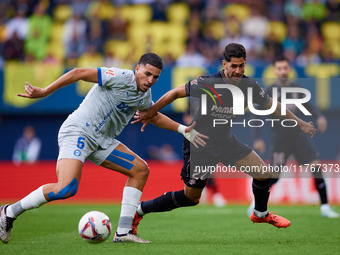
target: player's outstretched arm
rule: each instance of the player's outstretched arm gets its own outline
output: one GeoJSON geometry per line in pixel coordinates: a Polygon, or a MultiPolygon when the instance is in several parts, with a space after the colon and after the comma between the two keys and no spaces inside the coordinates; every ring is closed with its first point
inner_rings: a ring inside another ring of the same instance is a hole
{"type": "Polygon", "coordinates": [[[188,97],[187,96],[185,89],[185,85],[176,88],[169,91],[165,94],[153,105],[147,110],[145,111],[137,111],[136,115],[134,117],[135,120],[130,124],[142,123],[144,123],[143,127],[147,127],[146,126],[150,121],[157,113],[158,111],[171,103],[178,98],[188,97]]]}
{"type": "Polygon", "coordinates": [[[80,80],[88,81],[89,82],[98,83],[98,70],[95,68],[75,68],[63,75],[55,81],[45,88],[36,87],[25,81],[26,86],[25,87],[26,94],[22,94],[18,93],[17,96],[34,99],[37,98],[41,98],[46,97],[51,94],[55,91],[63,87],[74,83],[80,80]]]}
{"type": "MultiPolygon", "coordinates": [[[[197,149],[200,146],[204,147],[207,143],[202,139],[208,139],[210,138],[194,130],[194,126],[196,125],[195,121],[191,126],[187,127],[178,123],[174,121],[168,117],[160,113],[157,113],[150,121],[152,124],[161,128],[169,130],[183,134],[187,140],[188,139],[197,149]]],[[[144,131],[144,129],[141,130],[144,131]]]]}
{"type": "MultiPolygon", "coordinates": [[[[316,133],[316,129],[311,121],[307,123],[299,118],[288,109],[286,109],[286,115],[281,115],[281,104],[279,101],[277,104],[277,107],[273,114],[282,119],[292,119],[296,121],[297,123],[297,124],[304,133],[311,135],[312,139],[314,137],[316,133]]],[[[270,109],[272,105],[272,98],[270,98],[270,100],[267,105],[264,106],[268,109],[270,109]]]]}

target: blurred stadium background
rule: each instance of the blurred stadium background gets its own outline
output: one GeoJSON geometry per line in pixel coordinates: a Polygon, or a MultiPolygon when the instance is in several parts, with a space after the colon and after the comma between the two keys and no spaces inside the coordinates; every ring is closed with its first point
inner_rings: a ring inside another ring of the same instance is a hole
{"type": "MultiPolygon", "coordinates": [[[[140,56],[146,52],[155,52],[163,58],[165,67],[159,80],[152,90],[154,101],[170,89],[185,83],[190,79],[202,74],[215,72],[221,69],[222,52],[227,43],[236,42],[243,44],[247,51],[247,63],[246,74],[256,78],[261,85],[267,86],[273,76],[271,62],[276,55],[283,54],[289,58],[293,66],[292,77],[309,80],[307,87],[312,93],[311,103],[319,108],[330,122],[326,134],[316,136],[313,141],[320,153],[321,161],[334,163],[339,161],[340,139],[338,133],[340,122],[340,78],[340,0],[265,0],[261,1],[199,0],[178,1],[164,0],[102,0],[98,1],[80,0],[9,0],[0,2],[0,172],[3,179],[19,182],[21,187],[15,195],[1,194],[0,200],[18,199],[46,181],[55,181],[54,166],[58,154],[57,135],[60,126],[65,119],[80,103],[92,85],[80,82],[58,91],[46,99],[34,100],[19,98],[15,94],[24,92],[24,82],[28,81],[34,85],[44,87],[64,73],[75,67],[90,67],[111,66],[133,69],[140,56]],[[11,162],[15,142],[26,125],[32,125],[42,142],[40,162],[33,165],[14,166],[11,162]]],[[[129,125],[118,138],[139,155],[150,162],[151,176],[146,188],[146,199],[170,189],[182,187],[180,179],[182,137],[177,134],[162,130],[150,125],[144,133],[139,132],[141,125],[129,125]]],[[[312,180],[285,179],[278,183],[276,202],[317,203],[318,199],[312,180]]],[[[217,180],[227,200],[237,203],[248,203],[251,199],[249,180],[217,180]]],[[[161,111],[176,120],[183,123],[183,115],[188,109],[188,100],[180,100],[161,111]]],[[[114,174],[115,184],[107,183],[103,200],[119,199],[125,178],[114,174]],[[113,195],[112,186],[118,193],[113,195]]],[[[91,185],[91,180],[112,178],[100,170],[91,163],[87,163],[82,182],[91,185]]],[[[337,179],[327,179],[331,203],[340,203],[340,184],[337,179]]],[[[231,130],[242,142],[252,145],[251,133],[248,127],[231,130]]],[[[85,190],[89,186],[84,185],[78,197],[85,199],[88,195],[85,190]]],[[[265,126],[262,134],[268,134],[270,126],[265,126]]],[[[263,136],[269,149],[269,135],[263,136]]],[[[268,159],[268,151],[262,158],[268,159]]]]}

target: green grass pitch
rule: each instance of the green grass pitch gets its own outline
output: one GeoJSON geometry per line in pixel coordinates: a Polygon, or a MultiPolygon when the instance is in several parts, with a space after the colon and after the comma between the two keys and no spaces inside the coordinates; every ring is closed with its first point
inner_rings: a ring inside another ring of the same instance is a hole
{"type": "Polygon", "coordinates": [[[43,206],[39,209],[26,212],[15,221],[10,242],[7,245],[0,243],[0,252],[7,255],[14,254],[49,254],[139,254],[200,254],[204,255],[225,254],[333,254],[340,254],[340,219],[327,219],[320,217],[320,206],[270,206],[271,211],[277,212],[291,221],[291,226],[286,229],[278,229],[268,224],[253,224],[246,215],[247,206],[241,206],[231,205],[221,208],[203,205],[192,208],[181,208],[171,212],[150,214],[144,217],[139,227],[139,233],[142,238],[151,240],[152,244],[112,243],[113,233],[106,242],[99,244],[89,244],[82,240],[78,233],[78,222],[83,214],[92,210],[101,210],[110,217],[114,233],[116,229],[120,211],[120,206],[102,205],[67,205],[53,204],[43,206]]]}

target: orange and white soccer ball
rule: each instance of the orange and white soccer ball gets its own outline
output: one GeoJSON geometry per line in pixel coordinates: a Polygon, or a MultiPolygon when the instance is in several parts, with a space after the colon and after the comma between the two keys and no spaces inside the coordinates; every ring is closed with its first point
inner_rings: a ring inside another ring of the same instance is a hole
{"type": "Polygon", "coordinates": [[[80,219],[79,223],[78,228],[79,233],[83,240],[90,243],[95,244],[103,242],[108,239],[111,233],[112,226],[109,217],[105,214],[99,211],[91,211],[87,213],[80,219]]]}

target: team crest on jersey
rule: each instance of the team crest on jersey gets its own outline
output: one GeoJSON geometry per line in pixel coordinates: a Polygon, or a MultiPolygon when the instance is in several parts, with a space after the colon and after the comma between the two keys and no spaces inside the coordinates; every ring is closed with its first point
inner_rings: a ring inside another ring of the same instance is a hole
{"type": "Polygon", "coordinates": [[[195,185],[196,183],[196,179],[191,178],[189,181],[190,186],[191,185],[195,185]]]}
{"type": "Polygon", "coordinates": [[[145,99],[141,99],[138,104],[138,108],[139,107],[143,104],[144,100],[145,99]]]}
{"type": "Polygon", "coordinates": [[[197,79],[193,79],[190,83],[192,85],[197,85],[198,84],[197,79]]]}
{"type": "Polygon", "coordinates": [[[104,73],[110,75],[115,76],[115,72],[114,71],[109,69],[109,70],[104,73]]]}

